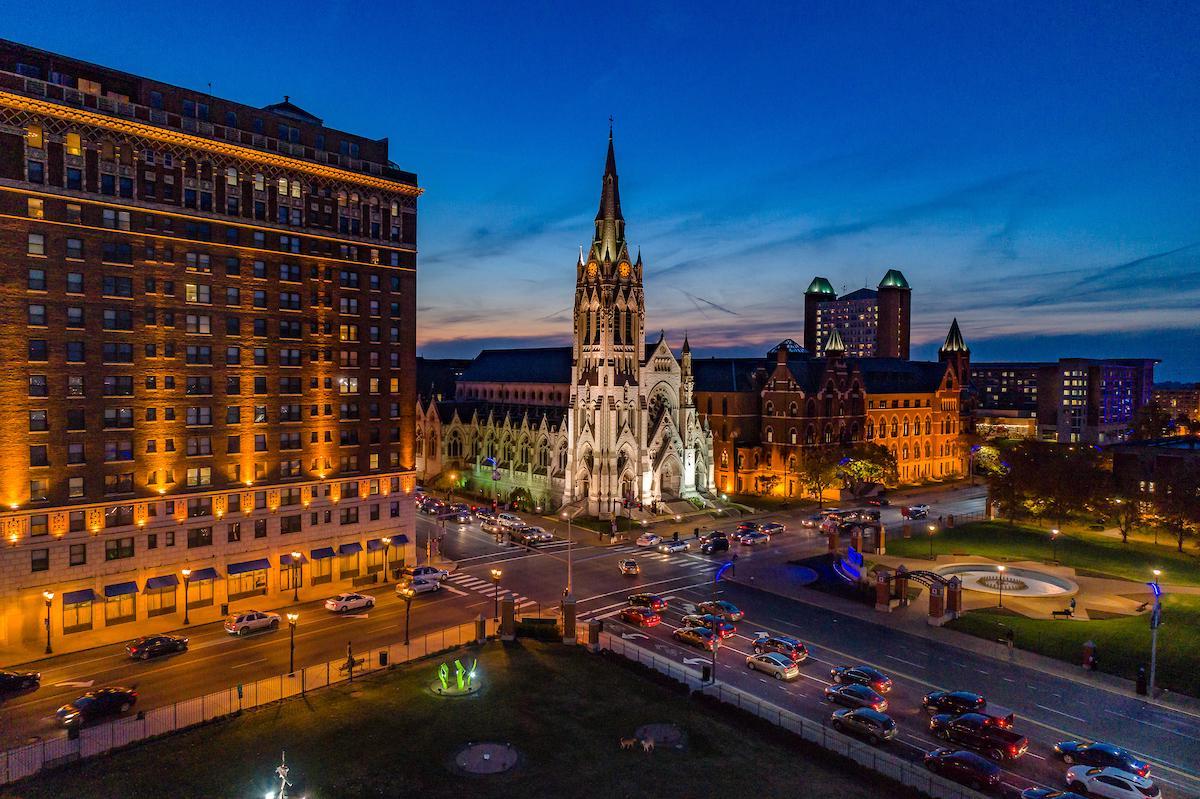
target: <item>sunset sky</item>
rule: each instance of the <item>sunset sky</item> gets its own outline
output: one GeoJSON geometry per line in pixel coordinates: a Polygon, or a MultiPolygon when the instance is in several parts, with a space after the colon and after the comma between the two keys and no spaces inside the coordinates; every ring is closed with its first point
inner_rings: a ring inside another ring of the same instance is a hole
{"type": "Polygon", "coordinates": [[[1159,379],[1200,379],[1200,16],[1192,3],[1119,3],[523,4],[295,2],[288,4],[205,3],[203,20],[187,5],[93,2],[64,17],[56,4],[5,4],[3,37],[108,65],[260,106],[289,96],[332,126],[390,140],[392,160],[420,175],[419,354],[473,356],[482,347],[564,342],[569,333],[575,258],[590,238],[611,114],[629,239],[646,263],[647,327],[678,343],[686,329],[698,354],[761,353],[784,337],[802,338],[802,292],[814,274],[827,276],[838,291],[876,284],[888,268],[900,268],[913,286],[914,352],[931,356],[956,315],[975,359],[1045,359],[1071,355],[1162,357],[1159,379]]]}

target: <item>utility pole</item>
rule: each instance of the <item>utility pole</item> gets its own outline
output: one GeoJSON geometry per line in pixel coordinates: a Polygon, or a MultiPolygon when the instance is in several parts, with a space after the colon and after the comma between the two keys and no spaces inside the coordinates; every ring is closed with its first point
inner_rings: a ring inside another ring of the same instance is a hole
{"type": "Polygon", "coordinates": [[[1149,695],[1152,699],[1155,695],[1156,665],[1157,633],[1160,622],[1162,590],[1159,581],[1161,570],[1153,569],[1154,581],[1149,584],[1154,594],[1154,604],[1150,621],[1152,637],[1151,646],[1151,660],[1149,682],[1149,695]]]}

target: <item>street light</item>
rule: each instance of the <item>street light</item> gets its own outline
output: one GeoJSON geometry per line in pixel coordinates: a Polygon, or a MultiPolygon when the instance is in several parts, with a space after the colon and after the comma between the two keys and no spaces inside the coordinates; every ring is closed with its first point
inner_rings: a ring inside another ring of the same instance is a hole
{"type": "Polygon", "coordinates": [[[936,526],[933,524],[928,524],[928,529],[929,547],[930,555],[929,553],[930,560],[934,560],[934,549],[933,545],[934,539],[934,535],[936,531],[936,526]]]}
{"type": "Polygon", "coordinates": [[[411,592],[407,592],[401,595],[405,603],[405,628],[404,645],[408,646],[409,642],[409,638],[411,611],[412,601],[414,596],[411,592]]]}
{"type": "Polygon", "coordinates": [[[44,622],[46,631],[46,639],[45,654],[52,654],[51,639],[51,612],[53,600],[55,595],[54,592],[44,591],[42,594],[45,602],[46,614],[44,622]]]}
{"type": "Polygon", "coordinates": [[[290,649],[289,654],[289,676],[293,675],[295,671],[294,664],[295,642],[295,631],[299,614],[294,612],[288,612],[286,616],[289,626],[290,636],[289,645],[290,649]]]}
{"type": "Polygon", "coordinates": [[[192,571],[186,568],[181,570],[184,582],[185,594],[185,614],[183,622],[186,625],[190,624],[189,611],[189,590],[190,578],[192,571]]]}
{"type": "Polygon", "coordinates": [[[1057,558],[1056,549],[1057,539],[1060,533],[1060,529],[1054,528],[1051,531],[1052,553],[1052,562],[1058,563],[1057,558]]]}
{"type": "Polygon", "coordinates": [[[1162,589],[1159,582],[1162,571],[1156,568],[1152,570],[1154,581],[1150,586],[1154,594],[1154,605],[1151,616],[1151,631],[1152,635],[1151,652],[1151,662],[1149,682],[1149,695],[1152,699],[1155,695],[1156,665],[1157,632],[1160,622],[1162,589]]]}
{"type": "Polygon", "coordinates": [[[383,537],[381,540],[384,546],[384,578],[383,583],[386,585],[388,581],[390,567],[389,554],[389,549],[392,542],[391,537],[383,537]]]}
{"type": "Polygon", "coordinates": [[[490,573],[494,584],[494,621],[499,621],[498,601],[499,597],[499,586],[502,573],[500,569],[493,568],[490,573]]]}
{"type": "Polygon", "coordinates": [[[1007,568],[1002,564],[997,566],[997,569],[999,576],[998,584],[999,588],[999,598],[998,607],[1002,608],[1004,580],[1004,574],[1007,568]]]}
{"type": "Polygon", "coordinates": [[[572,560],[573,546],[573,516],[565,511],[561,514],[568,522],[568,555],[567,560],[568,570],[566,591],[566,595],[571,596],[573,584],[572,578],[573,564],[572,560]]]}
{"type": "Polygon", "coordinates": [[[298,603],[299,599],[298,594],[299,581],[301,574],[301,553],[298,551],[293,551],[290,555],[292,572],[291,574],[294,592],[293,601],[298,603]]]}

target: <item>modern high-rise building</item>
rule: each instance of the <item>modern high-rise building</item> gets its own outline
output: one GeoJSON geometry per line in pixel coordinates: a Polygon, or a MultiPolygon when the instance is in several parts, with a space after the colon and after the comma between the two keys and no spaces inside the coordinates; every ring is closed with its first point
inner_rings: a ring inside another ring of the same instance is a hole
{"type": "Polygon", "coordinates": [[[838,331],[848,357],[878,357],[908,359],[910,355],[911,303],[911,290],[903,274],[897,270],[889,269],[876,289],[863,288],[839,297],[828,280],[823,277],[814,277],[805,293],[804,348],[817,357],[823,357],[825,344],[834,330],[838,331]]]}
{"type": "Polygon", "coordinates": [[[71,649],[213,618],[226,612],[375,582],[386,567],[413,558],[416,210],[418,179],[389,161],[388,142],[336,130],[289,100],[258,108],[0,40],[0,271],[3,275],[0,474],[0,649],[37,646],[48,630],[56,648],[71,649]]]}

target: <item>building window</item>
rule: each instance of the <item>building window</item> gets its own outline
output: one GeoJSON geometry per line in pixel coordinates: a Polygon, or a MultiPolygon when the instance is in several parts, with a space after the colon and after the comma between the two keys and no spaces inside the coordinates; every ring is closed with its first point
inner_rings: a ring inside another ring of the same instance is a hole
{"type": "Polygon", "coordinates": [[[158,588],[147,588],[144,593],[147,609],[147,615],[151,617],[170,614],[176,612],[177,589],[175,585],[158,588]]]}
{"type": "Polygon", "coordinates": [[[136,620],[136,593],[127,593],[107,598],[105,604],[105,620],[107,626],[130,622],[136,620]]]}
{"type": "Polygon", "coordinates": [[[92,607],[93,603],[90,599],[82,602],[72,603],[63,603],[63,633],[71,633],[84,631],[92,629],[93,624],[92,617],[92,607]]]}
{"type": "Polygon", "coordinates": [[[36,572],[49,571],[49,549],[45,548],[40,548],[31,550],[31,571],[36,572]]]}
{"type": "Polygon", "coordinates": [[[124,537],[105,541],[105,561],[111,561],[121,559],[132,558],[134,555],[134,539],[131,537],[124,537]]]}
{"type": "Polygon", "coordinates": [[[86,544],[71,544],[69,550],[69,565],[74,566],[85,565],[87,561],[87,548],[86,544]]]}
{"type": "Polygon", "coordinates": [[[331,582],[332,580],[332,558],[319,558],[311,561],[310,572],[311,583],[314,585],[331,582]]]}
{"type": "Polygon", "coordinates": [[[267,588],[267,571],[264,569],[229,575],[228,580],[228,594],[231,601],[255,595],[265,595],[267,588]]]}
{"type": "Polygon", "coordinates": [[[213,606],[214,600],[214,586],[215,580],[211,579],[193,580],[187,584],[185,600],[186,605],[190,609],[213,606]]]}

